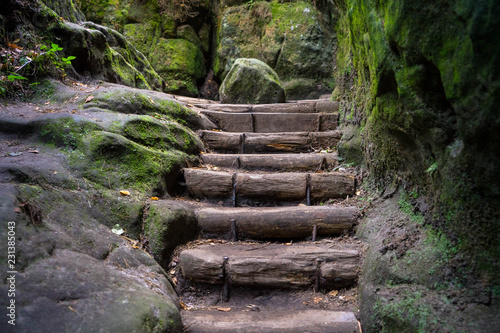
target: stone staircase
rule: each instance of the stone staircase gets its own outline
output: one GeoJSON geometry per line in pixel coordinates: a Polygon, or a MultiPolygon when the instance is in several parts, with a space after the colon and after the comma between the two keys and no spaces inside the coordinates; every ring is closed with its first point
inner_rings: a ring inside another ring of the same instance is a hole
{"type": "Polygon", "coordinates": [[[210,153],[201,154],[202,167],[184,169],[185,183],[190,196],[196,199],[196,214],[202,238],[179,249],[171,266],[178,270],[181,299],[184,309],[182,316],[186,332],[362,332],[353,311],[339,311],[328,306],[324,309],[312,308],[303,300],[313,296],[319,297],[325,293],[355,286],[360,260],[359,245],[337,236],[352,227],[359,214],[358,209],[344,203],[337,205],[321,205],[333,198],[344,198],[355,195],[355,177],[347,172],[334,171],[337,163],[336,154],[330,151],[338,144],[341,134],[336,128],[338,117],[334,103],[324,100],[268,105],[237,105],[203,104],[195,105],[220,128],[215,131],[201,131],[200,135],[210,153]]]}

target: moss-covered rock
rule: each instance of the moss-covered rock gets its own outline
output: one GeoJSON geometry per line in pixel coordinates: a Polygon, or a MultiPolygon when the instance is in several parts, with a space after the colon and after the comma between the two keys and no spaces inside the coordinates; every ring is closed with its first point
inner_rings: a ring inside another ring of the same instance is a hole
{"type": "MultiPolygon", "coordinates": [[[[287,90],[287,95],[291,98],[317,97],[322,92],[332,92],[333,78],[334,57],[333,52],[334,38],[332,33],[333,29],[333,23],[330,10],[327,6],[321,10],[306,1],[291,2],[271,1],[273,2],[259,1],[251,4],[233,5],[224,9],[220,19],[217,35],[218,40],[214,71],[223,80],[237,58],[256,58],[265,62],[275,70],[283,81],[287,90]],[[302,80],[312,80],[315,84],[306,83],[302,80]]],[[[316,2],[317,6],[322,2],[316,2]]]]}
{"type": "MultiPolygon", "coordinates": [[[[162,88],[164,91],[183,95],[198,96],[198,87],[197,80],[204,77],[206,73],[204,52],[208,54],[210,46],[210,20],[203,18],[211,13],[210,6],[203,2],[192,4],[186,1],[180,9],[176,3],[163,2],[160,4],[155,0],[142,1],[136,0],[118,0],[103,4],[98,1],[92,1],[88,3],[96,3],[97,8],[104,8],[94,17],[95,12],[90,4],[86,4],[84,11],[89,12],[89,17],[99,23],[115,29],[123,33],[127,40],[149,60],[152,66],[165,82],[162,88]],[[205,10],[196,13],[201,16],[191,22],[190,18],[195,9],[190,9],[189,16],[183,17],[183,9],[193,6],[198,9],[201,5],[205,10]],[[162,4],[168,7],[163,8],[162,4]],[[186,20],[190,20],[188,25],[186,20]]],[[[118,50],[123,57],[128,58],[118,50]]]]}
{"type": "MultiPolygon", "coordinates": [[[[140,249],[133,249],[129,242],[113,233],[92,216],[92,192],[75,189],[71,191],[53,187],[49,185],[9,184],[2,181],[0,185],[0,208],[2,218],[15,223],[16,239],[16,268],[23,271],[22,279],[16,279],[16,329],[28,331],[37,325],[43,324],[42,333],[61,329],[73,331],[83,328],[87,331],[101,331],[180,332],[181,322],[177,297],[162,268],[140,249]],[[22,203],[24,208],[18,214],[15,210],[22,203]],[[144,282],[156,285],[154,289],[147,287],[144,282]],[[85,318],[74,317],[85,311],[85,318]]],[[[6,273],[1,272],[1,286],[5,289],[6,273]]],[[[4,227],[0,235],[6,238],[8,229],[4,227]]],[[[60,161],[56,154],[50,157],[60,161]]],[[[0,246],[6,251],[6,243],[0,246]]]]}
{"type": "Polygon", "coordinates": [[[190,96],[198,96],[197,79],[204,77],[206,73],[204,57],[200,47],[185,39],[171,39],[159,38],[149,55],[150,60],[152,65],[163,78],[167,81],[164,91],[190,96]]]}
{"type": "Polygon", "coordinates": [[[257,59],[251,59],[241,58],[236,60],[222,84],[220,88],[220,99],[222,103],[242,104],[277,103],[285,102],[285,91],[276,72],[265,63],[257,59]]]}
{"type": "Polygon", "coordinates": [[[163,93],[132,88],[125,87],[115,84],[103,83],[100,88],[92,93],[93,99],[88,102],[82,101],[81,105],[84,109],[91,110],[109,110],[125,114],[139,114],[148,115],[160,120],[171,120],[195,130],[202,129],[212,129],[213,127],[205,116],[199,114],[186,106],[182,103],[175,101],[171,95],[167,95],[163,93]]]}
{"type": "Polygon", "coordinates": [[[44,0],[44,4],[53,10],[66,20],[73,22],[80,22],[85,20],[85,17],[83,13],[75,4],[74,0],[44,0]]]}
{"type": "Polygon", "coordinates": [[[179,245],[187,242],[195,237],[198,231],[197,227],[197,223],[194,211],[191,207],[181,203],[173,201],[164,201],[160,202],[151,202],[147,211],[144,223],[145,234],[148,238],[151,250],[156,260],[166,268],[170,261],[170,257],[174,249],[179,245]]]}
{"type": "MultiPolygon", "coordinates": [[[[491,2],[455,1],[441,0],[430,3],[423,1],[393,1],[350,0],[334,1],[340,10],[338,21],[337,86],[335,97],[343,96],[341,120],[359,128],[362,135],[348,136],[349,142],[341,145],[340,153],[353,151],[349,148],[363,147],[364,161],[378,187],[398,183],[428,198],[427,205],[414,203],[414,211],[422,211],[426,223],[433,226],[432,231],[448,240],[444,249],[457,251],[452,258],[444,258],[443,270],[450,273],[443,278],[448,289],[459,292],[458,283],[471,289],[495,290],[500,282],[498,273],[500,246],[498,237],[500,216],[498,212],[500,187],[490,181],[500,177],[497,166],[500,161],[497,154],[500,130],[498,120],[499,87],[498,78],[500,66],[493,60],[499,57],[499,36],[496,32],[500,26],[497,7],[491,2]]],[[[386,309],[382,331],[431,331],[425,325],[393,310],[381,296],[372,296],[382,302],[386,309]]],[[[424,289],[436,290],[425,281],[425,271],[414,272],[411,280],[424,289]]],[[[406,281],[397,278],[394,283],[400,292],[410,290],[406,281]]],[[[426,258],[426,247],[415,248],[414,258],[426,258]]],[[[488,319],[483,318],[476,326],[487,332],[488,319]]],[[[422,297],[414,305],[429,302],[428,298],[422,297]]],[[[367,310],[378,303],[367,303],[367,310]]],[[[409,298],[394,298],[395,303],[409,298]]],[[[380,326],[370,331],[381,331],[380,326]]],[[[408,271],[401,270],[402,274],[407,276],[408,271]]]]}

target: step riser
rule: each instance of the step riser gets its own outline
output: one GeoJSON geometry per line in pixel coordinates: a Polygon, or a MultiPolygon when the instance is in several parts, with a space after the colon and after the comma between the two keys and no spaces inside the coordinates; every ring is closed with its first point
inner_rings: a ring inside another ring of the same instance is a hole
{"type": "Polygon", "coordinates": [[[242,332],[251,333],[334,333],[361,333],[360,326],[356,318],[352,312],[337,312],[314,309],[314,310],[293,311],[264,313],[262,312],[237,312],[227,313],[199,311],[189,312],[184,312],[183,317],[183,321],[189,332],[194,333],[226,333],[242,332]]]}
{"type": "Polygon", "coordinates": [[[219,152],[238,153],[303,153],[312,151],[314,149],[323,149],[336,147],[341,137],[340,131],[322,132],[306,133],[308,132],[284,133],[267,134],[251,133],[230,133],[211,131],[200,131],[201,138],[209,149],[219,152]]]}
{"type": "Polygon", "coordinates": [[[224,104],[195,104],[196,107],[202,108],[207,110],[240,113],[254,112],[255,113],[334,113],[339,111],[339,103],[326,100],[316,100],[314,101],[299,101],[291,103],[266,104],[252,105],[224,104]]]}
{"type": "Polygon", "coordinates": [[[352,227],[359,215],[359,210],[354,207],[334,207],[330,206],[316,207],[306,207],[240,208],[202,208],[196,212],[199,227],[202,232],[210,234],[226,234],[241,239],[246,237],[251,238],[302,238],[311,236],[315,225],[317,229],[317,235],[322,236],[338,234],[352,227]]]}
{"type": "Polygon", "coordinates": [[[200,198],[229,197],[233,195],[233,189],[235,186],[235,194],[251,198],[269,198],[285,200],[299,200],[306,199],[307,189],[309,183],[310,195],[311,198],[316,200],[351,196],[355,193],[355,181],[353,176],[341,173],[289,173],[267,174],[254,174],[219,172],[194,169],[184,169],[184,175],[188,191],[195,197],[200,198]]]}
{"type": "Polygon", "coordinates": [[[224,244],[220,245],[203,245],[199,247],[182,251],[179,256],[180,267],[185,278],[201,283],[224,284],[223,276],[229,275],[231,285],[278,288],[309,288],[318,283],[320,288],[331,289],[347,288],[355,284],[357,277],[357,268],[359,264],[359,254],[357,250],[351,249],[336,250],[326,246],[308,245],[297,245],[293,246],[279,245],[241,245],[224,244]]]}
{"type": "Polygon", "coordinates": [[[338,114],[302,114],[292,113],[288,114],[264,113],[232,113],[209,111],[202,111],[208,118],[218,125],[221,130],[229,132],[264,133],[295,132],[317,132],[333,130],[337,129],[338,118],[338,114]]]}
{"type": "Polygon", "coordinates": [[[303,171],[326,170],[333,169],[337,164],[337,158],[336,154],[281,154],[265,155],[255,154],[251,155],[239,154],[202,154],[201,159],[204,164],[208,164],[219,167],[252,170],[258,169],[288,171],[303,171]]]}

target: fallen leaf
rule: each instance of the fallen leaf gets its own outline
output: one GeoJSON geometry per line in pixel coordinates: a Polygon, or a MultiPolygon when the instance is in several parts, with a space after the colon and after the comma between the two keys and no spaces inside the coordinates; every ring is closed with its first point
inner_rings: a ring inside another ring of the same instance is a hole
{"type": "Polygon", "coordinates": [[[14,212],[19,213],[21,213],[22,212],[20,208],[19,207],[15,207],[14,210],[14,212]]]}
{"type": "Polygon", "coordinates": [[[37,150],[29,150],[28,152],[30,153],[39,154],[39,151],[37,150]]]}
{"type": "Polygon", "coordinates": [[[57,171],[54,171],[53,174],[56,175],[57,173],[57,171]]]}
{"type": "Polygon", "coordinates": [[[151,197],[151,200],[155,200],[156,201],[160,199],[157,197],[151,197]]]}
{"type": "Polygon", "coordinates": [[[87,103],[93,100],[94,98],[95,97],[91,95],[86,98],[85,103],[87,103]]]}
{"type": "Polygon", "coordinates": [[[219,311],[226,312],[230,312],[231,310],[231,308],[224,308],[220,307],[216,309],[219,311]]]}
{"type": "Polygon", "coordinates": [[[50,101],[48,101],[44,104],[46,105],[50,104],[50,101]]]}
{"type": "Polygon", "coordinates": [[[73,308],[70,306],[67,307],[73,312],[76,313],[78,312],[73,308]]]}
{"type": "Polygon", "coordinates": [[[184,310],[188,310],[189,308],[185,303],[180,301],[179,303],[182,309],[184,310]]]}
{"type": "Polygon", "coordinates": [[[315,297],[313,301],[315,305],[316,304],[319,304],[322,300],[322,298],[320,297],[315,297]]]}
{"type": "Polygon", "coordinates": [[[125,190],[123,190],[119,191],[120,194],[124,196],[129,196],[130,194],[130,192],[125,190]]]}
{"type": "Polygon", "coordinates": [[[124,233],[124,230],[119,226],[121,225],[117,224],[110,230],[114,233],[118,235],[120,235],[124,233]]]}
{"type": "Polygon", "coordinates": [[[333,290],[331,291],[330,291],[328,295],[333,296],[337,296],[338,292],[338,290],[333,290]]]}
{"type": "Polygon", "coordinates": [[[35,107],[35,110],[39,110],[40,108],[39,107],[35,107]]]}
{"type": "Polygon", "coordinates": [[[13,157],[19,156],[23,154],[22,152],[12,152],[7,154],[10,156],[13,157]]]}

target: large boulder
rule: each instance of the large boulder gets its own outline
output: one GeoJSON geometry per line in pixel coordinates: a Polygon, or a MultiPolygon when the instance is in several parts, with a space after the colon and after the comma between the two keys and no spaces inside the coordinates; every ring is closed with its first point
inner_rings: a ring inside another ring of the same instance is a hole
{"type": "Polygon", "coordinates": [[[265,62],[278,73],[284,85],[287,97],[292,99],[315,98],[321,94],[333,90],[334,48],[335,44],[334,25],[330,9],[323,1],[316,1],[314,5],[306,1],[286,2],[275,0],[270,2],[264,1],[254,1],[251,6],[247,4],[233,1],[227,2],[220,15],[217,33],[217,47],[214,62],[214,70],[216,75],[223,80],[237,58],[256,58],[265,62]]]}
{"type": "Polygon", "coordinates": [[[222,103],[249,104],[254,104],[277,103],[285,102],[285,92],[282,84],[278,76],[274,70],[265,63],[257,59],[251,59],[241,58],[236,60],[231,69],[227,75],[220,88],[220,99],[222,103]]]}

